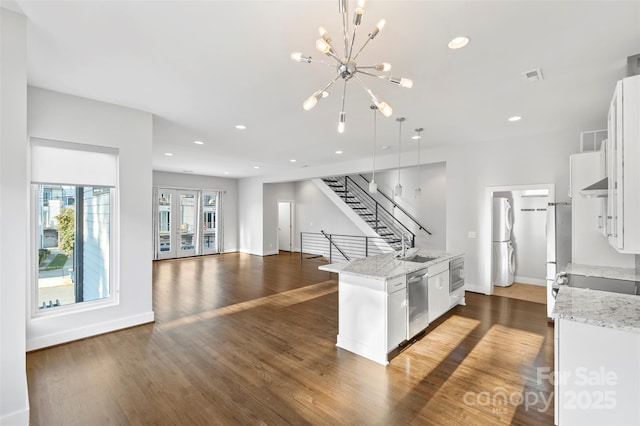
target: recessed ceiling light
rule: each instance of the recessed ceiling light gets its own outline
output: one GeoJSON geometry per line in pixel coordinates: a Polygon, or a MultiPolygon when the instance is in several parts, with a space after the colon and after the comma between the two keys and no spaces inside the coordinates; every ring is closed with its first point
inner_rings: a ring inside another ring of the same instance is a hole
{"type": "Polygon", "coordinates": [[[236,125],[235,128],[239,130],[245,130],[246,128],[246,126],[245,125],[239,124],[240,125],[236,125]]]}
{"type": "Polygon", "coordinates": [[[410,138],[413,140],[417,140],[421,139],[421,136],[419,135],[415,135],[410,138]]]}
{"type": "Polygon", "coordinates": [[[389,145],[385,145],[381,146],[382,151],[383,150],[385,150],[389,149],[389,145]]]}
{"type": "Polygon", "coordinates": [[[464,47],[469,43],[470,39],[468,36],[458,36],[454,38],[448,43],[448,47],[451,49],[459,49],[464,47]]]}
{"type": "Polygon", "coordinates": [[[513,116],[509,118],[508,117],[508,121],[513,122],[518,121],[522,119],[522,117],[518,116],[513,116]]]}
{"type": "Polygon", "coordinates": [[[340,150],[338,150],[334,152],[337,154],[341,154],[344,152],[340,150]]]}
{"type": "Polygon", "coordinates": [[[172,156],[175,154],[168,152],[164,153],[165,156],[172,156]]]}
{"type": "Polygon", "coordinates": [[[323,91],[322,94],[322,98],[325,98],[329,96],[330,95],[329,92],[325,91],[323,91]]]}
{"type": "Polygon", "coordinates": [[[228,175],[229,173],[230,172],[226,171],[222,174],[228,175]]]}
{"type": "Polygon", "coordinates": [[[193,142],[195,143],[193,144],[201,145],[205,144],[203,143],[205,142],[197,140],[193,142]]]}
{"type": "Polygon", "coordinates": [[[257,166],[252,167],[255,169],[259,169],[261,167],[257,166]]]}
{"type": "Polygon", "coordinates": [[[294,159],[290,159],[289,161],[293,163],[294,163],[298,160],[294,159]]]}

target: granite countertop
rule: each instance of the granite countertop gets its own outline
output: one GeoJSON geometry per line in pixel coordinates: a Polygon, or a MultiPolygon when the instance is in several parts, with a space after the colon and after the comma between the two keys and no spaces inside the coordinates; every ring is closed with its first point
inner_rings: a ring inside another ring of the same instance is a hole
{"type": "Polygon", "coordinates": [[[443,251],[418,248],[413,248],[406,251],[405,257],[411,256],[416,254],[425,257],[436,257],[436,259],[428,262],[423,263],[407,261],[403,261],[398,259],[399,252],[393,252],[354,260],[349,262],[324,265],[318,268],[321,270],[343,274],[347,274],[381,280],[386,280],[394,277],[403,275],[444,262],[463,255],[463,253],[450,254],[443,251]]]}
{"type": "Polygon", "coordinates": [[[559,289],[556,299],[552,316],[557,319],[566,319],[592,325],[640,334],[640,296],[563,286],[559,289]]]}
{"type": "Polygon", "coordinates": [[[640,273],[634,268],[626,268],[602,266],[586,265],[569,263],[564,272],[571,274],[595,277],[608,278],[629,281],[640,281],[640,273]]]}

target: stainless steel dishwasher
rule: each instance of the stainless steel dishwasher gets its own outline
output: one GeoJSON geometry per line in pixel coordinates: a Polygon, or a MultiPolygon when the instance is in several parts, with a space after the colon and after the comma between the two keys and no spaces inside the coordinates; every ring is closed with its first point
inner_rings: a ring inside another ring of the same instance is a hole
{"type": "Polygon", "coordinates": [[[407,275],[408,320],[407,335],[407,340],[409,340],[429,325],[428,307],[428,268],[424,268],[407,275]]]}

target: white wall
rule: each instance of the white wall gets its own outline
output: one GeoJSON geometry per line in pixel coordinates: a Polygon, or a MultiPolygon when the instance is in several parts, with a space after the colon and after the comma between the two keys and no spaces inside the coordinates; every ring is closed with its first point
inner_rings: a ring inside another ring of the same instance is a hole
{"type": "Polygon", "coordinates": [[[231,252],[238,251],[238,220],[239,216],[238,211],[238,180],[234,179],[188,174],[153,171],[153,187],[159,187],[185,189],[204,189],[226,191],[224,195],[224,215],[223,219],[224,233],[224,252],[231,252]]]}
{"type": "Polygon", "coordinates": [[[153,321],[152,300],[152,230],[149,224],[152,217],[152,114],[140,111],[33,87],[28,87],[28,133],[32,137],[110,147],[119,149],[119,244],[120,252],[116,260],[119,264],[119,304],[66,313],[32,318],[29,310],[27,314],[27,350],[30,350],[153,321]]]}
{"type": "Polygon", "coordinates": [[[0,7],[0,200],[0,424],[25,425],[29,424],[29,404],[26,379],[25,300],[27,285],[28,190],[27,179],[27,56],[27,40],[26,17],[0,7]]]}
{"type": "MultiPolygon", "coordinates": [[[[263,244],[263,255],[278,254],[278,201],[294,201],[294,209],[298,210],[295,201],[295,183],[289,182],[276,184],[265,184],[263,188],[263,233],[264,237],[263,244]]],[[[294,247],[299,240],[296,236],[295,225],[295,211],[294,213],[294,226],[293,233],[294,247]]]]}
{"type": "Polygon", "coordinates": [[[512,243],[515,249],[516,261],[515,281],[520,283],[542,285],[546,285],[546,224],[548,197],[522,197],[523,191],[513,191],[512,196],[513,215],[514,219],[512,234],[512,243]]]}
{"type": "Polygon", "coordinates": [[[321,230],[331,234],[354,235],[364,235],[362,231],[318,188],[316,184],[309,180],[296,182],[296,212],[297,236],[301,232],[319,233],[321,230]]]}
{"type": "MultiPolygon", "coordinates": [[[[379,190],[391,198],[417,220],[422,225],[432,233],[432,236],[418,229],[417,225],[406,217],[400,210],[396,210],[396,215],[416,236],[416,246],[426,248],[445,250],[446,244],[446,215],[447,179],[446,162],[431,163],[419,166],[401,168],[400,182],[403,187],[403,196],[394,198],[394,188],[398,181],[398,174],[397,169],[376,172],[376,181],[379,190]],[[415,198],[415,189],[420,186],[422,193],[420,198],[415,198]]],[[[377,199],[386,206],[384,201],[378,194],[377,199]]],[[[365,176],[370,180],[370,174],[365,176]]]]}
{"type": "Polygon", "coordinates": [[[256,178],[248,178],[246,179],[240,179],[238,183],[238,189],[239,197],[238,201],[239,217],[239,251],[257,255],[263,255],[264,248],[263,243],[263,234],[264,230],[263,215],[263,180],[256,178]]]}

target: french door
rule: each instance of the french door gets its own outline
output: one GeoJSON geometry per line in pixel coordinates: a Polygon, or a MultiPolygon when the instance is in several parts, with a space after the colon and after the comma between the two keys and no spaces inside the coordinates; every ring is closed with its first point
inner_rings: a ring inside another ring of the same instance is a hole
{"type": "Polygon", "coordinates": [[[218,193],[210,191],[202,191],[202,245],[201,254],[211,254],[218,253],[218,205],[219,207],[218,193]]]}
{"type": "Polygon", "coordinates": [[[197,225],[199,198],[198,191],[194,191],[159,188],[157,192],[157,221],[156,258],[163,259],[198,255],[198,248],[199,230],[197,225]]]}

